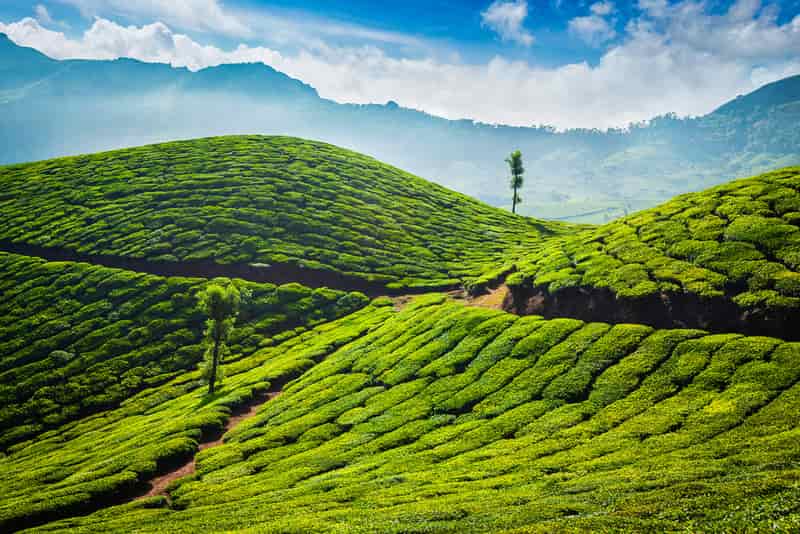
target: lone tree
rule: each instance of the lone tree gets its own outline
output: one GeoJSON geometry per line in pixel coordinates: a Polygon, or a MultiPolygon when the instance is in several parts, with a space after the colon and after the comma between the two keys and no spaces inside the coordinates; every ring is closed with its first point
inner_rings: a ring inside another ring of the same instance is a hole
{"type": "Polygon", "coordinates": [[[209,284],[198,296],[200,307],[207,316],[205,336],[206,343],[205,362],[202,369],[204,378],[208,381],[209,388],[208,392],[209,396],[215,392],[216,383],[221,379],[221,371],[219,365],[224,352],[227,348],[226,343],[232,331],[238,313],[241,296],[236,286],[229,282],[226,287],[215,283],[209,284]]]}
{"type": "Polygon", "coordinates": [[[521,150],[516,150],[510,154],[508,158],[505,159],[509,166],[511,175],[510,186],[513,191],[512,204],[512,213],[516,213],[516,205],[522,201],[518,194],[518,190],[522,187],[524,181],[523,176],[525,171],[523,166],[521,150]]]}

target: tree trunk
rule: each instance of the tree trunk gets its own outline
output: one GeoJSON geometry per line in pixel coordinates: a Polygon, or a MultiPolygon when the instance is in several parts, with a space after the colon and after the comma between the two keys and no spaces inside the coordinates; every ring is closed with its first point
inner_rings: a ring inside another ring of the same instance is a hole
{"type": "Polygon", "coordinates": [[[219,342],[220,344],[219,336],[215,328],[214,345],[212,356],[212,362],[211,371],[209,379],[209,387],[208,394],[213,395],[215,391],[215,387],[217,372],[218,361],[219,351],[219,342]]]}
{"type": "Polygon", "coordinates": [[[517,189],[515,186],[513,189],[512,208],[512,214],[515,214],[515,211],[517,199],[517,189]]]}

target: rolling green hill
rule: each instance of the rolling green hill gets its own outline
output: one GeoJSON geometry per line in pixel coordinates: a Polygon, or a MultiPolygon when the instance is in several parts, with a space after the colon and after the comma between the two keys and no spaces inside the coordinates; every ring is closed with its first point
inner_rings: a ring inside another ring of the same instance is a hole
{"type": "Polygon", "coordinates": [[[541,241],[542,236],[557,233],[568,226],[513,216],[364,156],[326,144],[292,138],[251,136],[215,138],[172,143],[0,168],[0,213],[4,217],[0,240],[63,249],[91,255],[108,255],[172,263],[210,260],[220,264],[268,265],[297,270],[336,273],[394,288],[452,286],[494,271],[541,241]]]}
{"type": "Polygon", "coordinates": [[[249,136],[203,139],[0,168],[0,298],[0,532],[400,532],[794,531],[800,529],[800,424],[800,343],[796,343],[800,300],[800,169],[792,168],[679,197],[666,204],[599,227],[554,224],[513,216],[360,155],[320,143],[284,137],[249,136]],[[244,296],[218,393],[208,396],[198,370],[204,317],[197,309],[197,293],[219,274],[232,279],[244,296]],[[506,311],[481,307],[500,304],[501,287],[483,300],[449,289],[462,286],[477,294],[511,271],[506,311]],[[236,278],[241,272],[255,279],[279,277],[282,284],[236,278]]]}
{"type": "MultiPolygon", "coordinates": [[[[519,271],[507,279],[516,299],[515,306],[521,310],[530,305],[529,299],[543,301],[548,313],[563,313],[553,298],[562,293],[562,301],[569,300],[575,314],[582,307],[594,319],[635,319],[647,323],[645,315],[651,314],[650,320],[666,325],[682,323],[716,330],[764,332],[796,336],[797,316],[800,302],[800,168],[789,168],[751,178],[736,181],[701,192],[682,195],[662,205],[563,239],[553,239],[517,265],[519,271]],[[585,305],[594,299],[596,307],[590,310],[585,305]]],[[[541,312],[534,303],[530,311],[541,312]]]]}
{"type": "Polygon", "coordinates": [[[797,411],[800,406],[800,345],[767,338],[707,334],[692,330],[658,330],[638,325],[589,324],[570,319],[545,320],[462,306],[436,296],[420,298],[399,313],[382,300],[352,315],[230,364],[226,396],[204,404],[201,391],[191,389],[191,374],[124,403],[120,409],[60,428],[34,443],[15,445],[0,462],[0,487],[5,498],[0,513],[5,525],[42,518],[134,487],[168,459],[195,449],[203,428],[219,425],[230,405],[292,372],[305,371],[253,417],[226,435],[225,444],[199,454],[197,475],[172,483],[171,504],[161,495],[41,527],[44,532],[170,531],[394,532],[497,531],[516,528],[545,532],[620,528],[652,531],[769,528],[788,531],[800,526],[797,411]]]}
{"type": "MultiPolygon", "coordinates": [[[[202,356],[201,342],[204,318],[198,310],[196,294],[208,283],[205,279],[167,278],[71,262],[46,262],[37,258],[0,253],[0,316],[4,317],[0,333],[0,448],[31,437],[46,429],[113,407],[140,390],[165,383],[178,375],[196,367],[202,356]]],[[[354,311],[368,302],[364,295],[321,289],[314,290],[295,284],[278,286],[235,281],[246,295],[230,348],[236,359],[310,326],[354,311]]]]}

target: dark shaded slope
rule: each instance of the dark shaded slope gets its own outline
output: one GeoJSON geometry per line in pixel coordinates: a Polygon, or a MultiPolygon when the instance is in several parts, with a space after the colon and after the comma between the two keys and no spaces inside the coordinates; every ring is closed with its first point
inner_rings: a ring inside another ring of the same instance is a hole
{"type": "Polygon", "coordinates": [[[166,277],[186,277],[210,279],[217,277],[236,278],[258,283],[281,284],[297,283],[310,288],[327,288],[344,291],[357,291],[369,296],[414,294],[435,291],[451,291],[462,287],[460,283],[414,288],[392,288],[379,281],[370,281],[360,277],[348,275],[332,270],[309,268],[290,263],[274,264],[256,264],[238,263],[222,264],[209,260],[186,260],[178,262],[141,259],[121,256],[82,253],[63,248],[39,246],[0,240],[0,251],[45,259],[51,261],[79,262],[166,277]]]}
{"type": "Polygon", "coordinates": [[[575,287],[563,288],[551,293],[545,286],[532,287],[514,286],[502,307],[508,311],[522,315],[540,315],[546,318],[570,317],[586,321],[602,321],[614,324],[631,323],[648,325],[657,328],[695,328],[717,333],[736,333],[754,336],[771,336],[791,341],[800,341],[800,313],[796,307],[763,306],[743,307],[738,305],[728,296],[706,297],[684,292],[667,292],[632,298],[618,296],[608,289],[602,288],[575,287]]]}

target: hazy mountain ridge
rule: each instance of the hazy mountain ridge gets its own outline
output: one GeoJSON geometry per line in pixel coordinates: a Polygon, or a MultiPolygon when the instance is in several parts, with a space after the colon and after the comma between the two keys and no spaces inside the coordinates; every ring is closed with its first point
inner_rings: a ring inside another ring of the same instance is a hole
{"type": "Polygon", "coordinates": [[[721,106],[709,115],[685,120],[669,114],[626,129],[557,131],[547,127],[526,128],[488,125],[466,120],[449,120],[393,105],[340,104],[321,98],[313,88],[262,64],[221,65],[196,72],[126,59],[111,61],[54,61],[33,50],[17,46],[0,33],[0,106],[4,107],[0,133],[10,141],[0,148],[0,163],[19,162],[182,138],[235,133],[285,134],[318,139],[352,148],[498,206],[509,200],[503,158],[512,148],[522,149],[528,171],[521,212],[542,217],[566,217],[595,222],[655,204],[674,195],[778,167],[800,163],[799,134],[794,126],[800,116],[800,77],[788,78],[721,106]]]}

